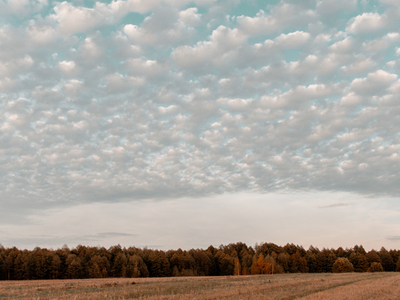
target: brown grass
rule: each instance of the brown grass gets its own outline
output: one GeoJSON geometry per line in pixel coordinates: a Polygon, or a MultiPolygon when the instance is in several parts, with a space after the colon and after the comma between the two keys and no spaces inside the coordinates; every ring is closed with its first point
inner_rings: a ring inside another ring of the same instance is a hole
{"type": "Polygon", "coordinates": [[[230,277],[191,277],[169,278],[108,279],[62,280],[20,281],[0,281],[0,299],[135,299],[146,299],[150,300],[171,299],[277,299],[285,300],[296,299],[314,300],[319,299],[350,299],[354,300],[369,299],[400,299],[400,273],[348,273],[344,274],[288,274],[230,277]]]}

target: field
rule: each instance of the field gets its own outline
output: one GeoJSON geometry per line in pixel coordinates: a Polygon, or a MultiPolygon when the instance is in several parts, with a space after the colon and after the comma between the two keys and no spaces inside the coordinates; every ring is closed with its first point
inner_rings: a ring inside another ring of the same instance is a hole
{"type": "Polygon", "coordinates": [[[345,274],[291,274],[269,275],[226,277],[195,277],[161,278],[103,279],[68,280],[18,281],[0,281],[0,299],[135,299],[254,299],[304,299],[308,300],[321,299],[400,299],[400,273],[347,273],[345,274]]]}

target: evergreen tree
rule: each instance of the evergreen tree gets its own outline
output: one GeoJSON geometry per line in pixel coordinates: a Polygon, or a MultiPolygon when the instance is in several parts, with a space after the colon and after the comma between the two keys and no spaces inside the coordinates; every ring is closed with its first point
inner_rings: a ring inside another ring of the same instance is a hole
{"type": "Polygon", "coordinates": [[[400,259],[398,259],[396,266],[396,272],[400,272],[400,259]]]}
{"type": "Polygon", "coordinates": [[[57,254],[54,254],[52,258],[51,264],[50,267],[50,273],[51,279],[58,279],[60,275],[61,268],[62,262],[60,258],[57,254]]]}
{"type": "Polygon", "coordinates": [[[100,266],[102,263],[102,258],[98,255],[94,255],[90,260],[89,266],[89,270],[88,277],[91,278],[102,278],[103,276],[102,270],[100,266]]]}
{"type": "Polygon", "coordinates": [[[260,255],[254,255],[252,267],[251,265],[251,273],[252,275],[263,274],[271,274],[272,272],[272,265],[264,259],[264,257],[262,253],[258,254],[260,255]]]}
{"type": "MultiPolygon", "coordinates": [[[[0,280],[6,280],[6,271],[4,262],[4,258],[1,252],[2,252],[0,247],[0,280]]],[[[0,246],[1,247],[2,247],[1,243],[0,246]]]]}
{"type": "Polygon", "coordinates": [[[309,273],[317,273],[318,271],[318,264],[316,256],[312,251],[308,251],[305,257],[306,261],[307,261],[307,265],[309,269],[309,273]]]}
{"type": "Polygon", "coordinates": [[[210,273],[211,265],[211,261],[210,259],[203,250],[190,250],[191,254],[195,261],[196,274],[199,276],[208,276],[210,273]]]}
{"type": "Polygon", "coordinates": [[[113,262],[112,271],[111,273],[113,277],[126,277],[126,273],[127,263],[128,261],[126,256],[124,252],[119,252],[116,256],[113,262]]]}
{"type": "Polygon", "coordinates": [[[32,279],[29,275],[27,261],[28,252],[20,252],[17,256],[14,262],[14,265],[15,279],[19,280],[32,279]]]}
{"type": "Polygon", "coordinates": [[[243,249],[240,254],[241,258],[241,265],[242,275],[249,275],[251,274],[252,258],[254,254],[253,255],[252,251],[243,249]]]}
{"type": "Polygon", "coordinates": [[[365,255],[361,254],[361,252],[357,253],[358,254],[353,253],[350,255],[349,260],[352,264],[355,272],[365,272],[368,270],[369,264],[367,259],[365,255]]]}
{"type": "Polygon", "coordinates": [[[377,251],[376,251],[372,249],[372,250],[367,253],[366,256],[367,259],[370,266],[373,262],[381,263],[382,262],[380,257],[377,251]]]}
{"type": "Polygon", "coordinates": [[[70,279],[75,279],[82,278],[82,266],[79,258],[74,254],[69,254],[66,261],[67,265],[66,276],[70,279]]]}
{"type": "Polygon", "coordinates": [[[385,272],[394,271],[395,269],[395,265],[392,257],[388,251],[387,251],[383,246],[379,252],[379,255],[381,259],[381,264],[385,272]]]}
{"type": "Polygon", "coordinates": [[[234,271],[235,263],[234,257],[233,259],[230,255],[223,253],[220,249],[215,256],[216,259],[219,272],[219,275],[225,276],[228,275],[233,275],[234,271]]]}
{"type": "Polygon", "coordinates": [[[277,257],[277,263],[283,268],[284,272],[289,272],[289,266],[290,256],[286,253],[280,253],[277,257]]]}
{"type": "Polygon", "coordinates": [[[149,253],[145,262],[149,269],[150,276],[153,277],[167,277],[171,275],[171,271],[169,262],[166,255],[163,251],[158,250],[154,250],[149,253]]]}
{"type": "Polygon", "coordinates": [[[329,250],[327,249],[323,249],[323,250],[319,252],[316,256],[317,264],[317,269],[319,273],[331,273],[332,271],[333,265],[336,260],[336,255],[329,250]]]}
{"type": "Polygon", "coordinates": [[[298,251],[290,256],[289,264],[291,273],[307,273],[308,271],[307,262],[305,258],[301,257],[300,253],[298,251]]]}

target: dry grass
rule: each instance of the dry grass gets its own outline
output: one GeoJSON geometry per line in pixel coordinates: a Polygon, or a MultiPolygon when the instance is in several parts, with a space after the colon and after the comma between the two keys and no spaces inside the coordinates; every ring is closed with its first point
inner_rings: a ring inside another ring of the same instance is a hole
{"type": "Polygon", "coordinates": [[[53,280],[33,281],[6,281],[0,282],[0,299],[121,299],[146,299],[150,300],[171,299],[276,299],[288,300],[301,298],[309,300],[324,299],[350,299],[354,300],[363,299],[400,299],[400,273],[348,273],[346,274],[291,274],[227,277],[196,277],[162,278],[118,279],[53,280]]]}

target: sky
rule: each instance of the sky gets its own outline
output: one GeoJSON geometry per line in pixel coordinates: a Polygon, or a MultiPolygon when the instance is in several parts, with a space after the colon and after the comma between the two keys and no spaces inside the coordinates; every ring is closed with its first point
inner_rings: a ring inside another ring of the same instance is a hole
{"type": "Polygon", "coordinates": [[[32,249],[37,246],[59,248],[65,245],[111,246],[115,245],[172,249],[204,248],[241,241],[251,245],[263,242],[322,247],[350,247],[361,244],[367,249],[400,248],[400,185],[397,177],[400,170],[400,3],[396,0],[303,0],[125,0],[103,1],[0,0],[0,243],[5,246],[32,249]]]}

